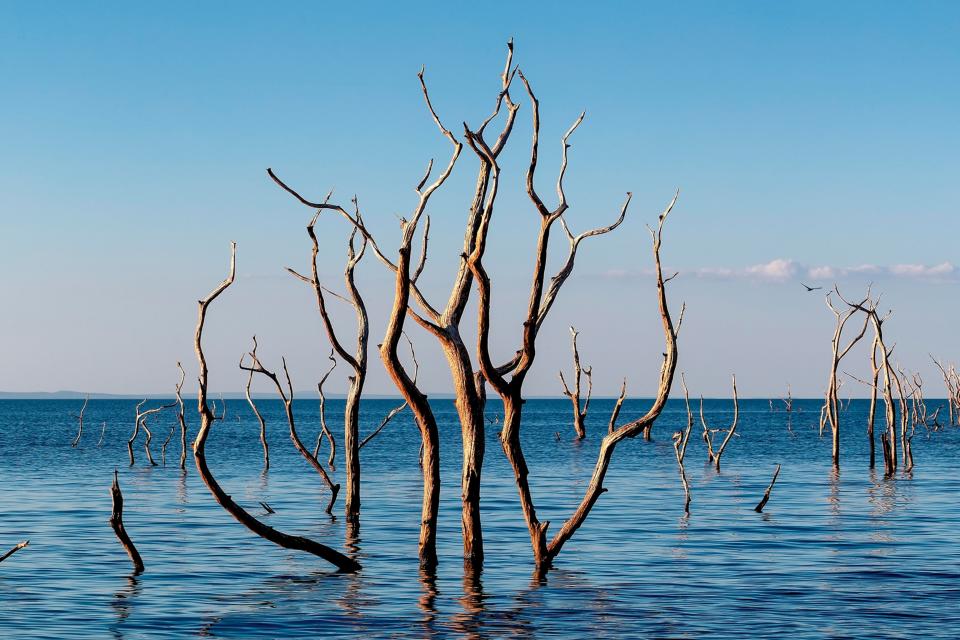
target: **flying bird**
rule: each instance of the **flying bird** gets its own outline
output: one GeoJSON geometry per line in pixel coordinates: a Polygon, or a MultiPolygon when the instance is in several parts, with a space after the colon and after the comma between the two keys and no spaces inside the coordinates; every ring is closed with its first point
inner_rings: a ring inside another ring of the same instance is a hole
{"type": "Polygon", "coordinates": [[[814,287],[809,286],[801,282],[800,283],[801,285],[806,288],[807,291],[810,292],[822,289],[822,286],[814,287]]]}

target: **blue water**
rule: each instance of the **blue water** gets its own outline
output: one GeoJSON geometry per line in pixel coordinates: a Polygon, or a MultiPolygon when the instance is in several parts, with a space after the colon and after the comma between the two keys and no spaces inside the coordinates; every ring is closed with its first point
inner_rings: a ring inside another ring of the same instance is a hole
{"type": "MultiPolygon", "coordinates": [[[[0,565],[0,638],[169,638],[199,635],[218,638],[275,638],[364,635],[371,637],[630,637],[949,638],[960,637],[960,516],[957,459],[960,430],[919,431],[914,440],[915,471],[888,479],[868,470],[864,402],[855,401],[844,414],[841,474],[831,471],[829,436],[817,437],[818,401],[797,401],[789,424],[785,412],[770,412],[767,401],[742,401],[739,432],[727,449],[720,474],[707,465],[697,423],[685,462],[692,493],[691,513],[687,518],[670,436],[687,421],[681,404],[672,402],[654,429],[654,442],[625,441],[617,450],[604,493],[585,525],[566,546],[546,580],[537,582],[512,474],[490,424],[482,499],[486,560],[482,575],[464,575],[459,526],[459,428],[451,401],[434,403],[441,427],[443,479],[437,576],[422,576],[416,563],[421,480],[417,466],[418,434],[406,414],[363,449],[362,524],[355,548],[364,570],[356,575],[337,574],[316,557],[280,549],[251,534],[215,504],[189,460],[185,476],[178,468],[179,436],[170,443],[166,466],[149,467],[139,440],[136,465],[130,468],[126,451],[136,400],[91,400],[81,447],[71,448],[80,401],[0,401],[0,553],[25,538],[31,545],[0,565]],[[107,522],[111,507],[109,488],[116,467],[125,497],[125,524],[145,560],[146,571],[137,577],[107,522]],[[753,512],[777,462],[784,466],[764,514],[753,512]],[[103,446],[97,447],[102,421],[107,424],[103,446]]],[[[207,446],[208,463],[225,489],[257,515],[264,500],[277,511],[263,519],[285,532],[307,535],[345,551],[345,524],[322,513],[327,494],[319,478],[292,448],[278,401],[259,401],[267,419],[273,466],[263,475],[257,425],[243,400],[228,400],[227,420],[216,424],[207,446]]],[[[582,496],[613,401],[593,402],[587,442],[575,443],[567,400],[530,400],[522,433],[539,515],[555,531],[582,496]]],[[[317,437],[317,403],[297,400],[299,427],[305,441],[317,437]]],[[[365,401],[363,432],[371,431],[394,402],[365,401]]],[[[707,401],[707,418],[718,427],[730,421],[730,402],[707,401]]],[[[154,458],[176,417],[169,413],[154,423],[154,458]]],[[[645,401],[627,401],[621,415],[625,421],[645,409],[645,401]]],[[[342,401],[329,401],[331,423],[336,424],[342,401]]],[[[487,409],[492,420],[500,407],[492,401],[487,409]]],[[[188,412],[192,434],[198,421],[188,412]]]]}

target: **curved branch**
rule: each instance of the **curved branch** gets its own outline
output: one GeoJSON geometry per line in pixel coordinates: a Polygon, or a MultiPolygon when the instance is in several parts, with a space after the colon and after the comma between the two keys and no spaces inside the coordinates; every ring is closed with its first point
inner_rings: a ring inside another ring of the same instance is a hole
{"type": "Polygon", "coordinates": [[[208,369],[202,347],[202,334],[207,310],[211,302],[233,283],[235,276],[235,243],[231,243],[231,254],[230,275],[210,295],[199,301],[198,323],[196,328],[194,345],[199,365],[198,411],[201,419],[200,428],[194,442],[194,458],[198,472],[216,501],[233,517],[252,532],[282,547],[311,553],[329,562],[342,571],[358,571],[360,567],[359,563],[329,547],[304,537],[288,535],[266,525],[245,510],[224,492],[207,466],[205,455],[205,446],[214,418],[207,401],[208,369]]]}

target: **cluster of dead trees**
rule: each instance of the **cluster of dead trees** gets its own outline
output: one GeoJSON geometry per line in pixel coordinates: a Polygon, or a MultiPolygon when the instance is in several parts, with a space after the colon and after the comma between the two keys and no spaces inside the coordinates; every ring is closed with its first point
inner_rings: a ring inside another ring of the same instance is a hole
{"type": "MultiPolygon", "coordinates": [[[[908,372],[892,361],[895,344],[890,343],[884,336],[883,327],[891,312],[881,314],[879,310],[880,296],[873,297],[869,286],[864,297],[858,300],[847,300],[835,286],[826,296],[826,304],[835,317],[831,363],[824,403],[821,409],[820,428],[822,433],[825,425],[829,425],[832,437],[832,461],[835,468],[840,467],[840,427],[843,405],[838,395],[842,381],[838,374],[841,362],[850,352],[852,348],[872,330],[872,343],[869,351],[870,379],[864,380],[846,373],[848,377],[865,385],[871,390],[866,432],[869,442],[869,465],[872,470],[876,464],[876,448],[875,425],[878,395],[882,395],[885,427],[879,434],[885,475],[893,475],[900,464],[907,473],[914,468],[912,440],[918,426],[930,430],[939,430],[942,426],[939,422],[940,407],[929,413],[923,392],[923,380],[919,374],[908,372]],[[849,320],[862,320],[858,330],[845,338],[844,331],[849,320]],[[835,304],[834,295],[840,303],[835,304]]],[[[953,425],[958,405],[957,389],[958,377],[954,367],[944,368],[937,360],[933,359],[943,375],[948,394],[949,423],[953,425]]]]}
{"type": "MultiPolygon", "coordinates": [[[[536,359],[538,334],[573,269],[579,247],[586,239],[610,233],[623,222],[632,196],[628,193],[612,224],[574,234],[565,218],[569,208],[564,186],[571,137],[584,119],[581,113],[562,137],[555,205],[547,206],[535,185],[539,156],[540,106],[531,83],[513,62],[513,46],[510,42],[490,113],[475,128],[465,123],[460,137],[447,128],[434,108],[421,70],[418,76],[427,111],[451,151],[438,173],[431,159],[416,186],[413,209],[401,222],[399,246],[394,252],[384,249],[366,223],[356,197],[348,205],[333,201],[332,193],[317,201],[306,199],[268,168],[269,177],[313,212],[307,228],[311,255],[307,276],[289,268],[289,272],[312,289],[327,338],[335,353],[351,369],[343,430],[345,517],[355,523],[361,516],[360,401],[368,366],[369,318],[353,272],[365,253],[371,253],[394,278],[395,290],[385,333],[379,345],[379,358],[405,402],[385,419],[408,407],[420,434],[420,457],[423,488],[419,556],[422,567],[436,565],[440,475],[440,442],[435,412],[401,355],[401,344],[411,320],[439,342],[449,366],[462,437],[461,524],[464,557],[470,566],[479,567],[484,559],[480,490],[485,450],[485,409],[488,387],[498,395],[504,408],[499,440],[511,466],[537,569],[544,572],[581,525],[605,490],[603,481],[619,442],[643,434],[646,438],[668,399],[677,363],[677,336],[683,312],[675,325],[669,309],[666,282],[659,259],[664,225],[677,200],[676,194],[650,230],[656,282],[656,298],[665,342],[656,398],[646,413],[618,425],[619,411],[625,396],[625,383],[581,501],[552,537],[548,537],[549,522],[538,519],[521,438],[524,404],[523,384],[536,359]],[[518,333],[518,348],[512,356],[498,361],[490,348],[493,286],[484,262],[502,178],[499,156],[510,141],[521,106],[514,94],[518,81],[525,95],[533,129],[524,186],[540,228],[533,243],[534,263],[526,312],[518,333]],[[477,160],[475,189],[467,207],[465,238],[451,292],[444,306],[432,304],[417,283],[428,258],[430,200],[457,168],[466,146],[477,160]],[[346,295],[336,294],[320,281],[317,265],[320,244],[314,225],[323,213],[342,216],[349,230],[345,273],[346,295]],[[326,307],[331,295],[350,303],[357,314],[352,348],[348,348],[326,307]],[[547,272],[551,236],[558,228],[568,242],[560,269],[550,276],[547,272]],[[476,294],[476,336],[464,336],[460,328],[473,290],[476,294]]],[[[208,401],[208,369],[201,339],[208,307],[234,282],[236,247],[232,245],[229,277],[201,301],[194,343],[200,370],[198,405],[201,426],[193,445],[198,472],[218,503],[251,531],[281,546],[311,552],[348,571],[358,569],[356,561],[321,543],[286,534],[265,525],[230,498],[208,468],[205,455],[206,440],[218,417],[208,401]]],[[[269,378],[284,403],[291,439],[300,453],[322,478],[331,492],[330,512],[339,489],[318,457],[321,443],[311,452],[297,434],[292,411],[293,386],[283,360],[283,379],[263,364],[255,346],[241,361],[241,369],[269,378]]],[[[584,419],[589,408],[592,371],[580,369],[574,331],[575,377],[571,397],[578,437],[585,437],[584,419]],[[581,376],[587,377],[587,400],[581,405],[581,376]]],[[[332,466],[335,440],[323,417],[321,437],[329,441],[332,466]]],[[[269,461],[262,416],[248,395],[261,426],[265,467],[269,461]]],[[[139,411],[134,433],[145,430],[148,460],[150,434],[139,411]]]]}

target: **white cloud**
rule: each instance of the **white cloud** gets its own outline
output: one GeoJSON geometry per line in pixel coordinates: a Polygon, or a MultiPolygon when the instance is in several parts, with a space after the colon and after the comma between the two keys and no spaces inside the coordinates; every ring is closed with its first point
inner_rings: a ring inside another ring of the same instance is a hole
{"type": "Polygon", "coordinates": [[[829,266],[821,266],[809,268],[807,274],[809,278],[817,280],[822,279],[832,279],[836,277],[836,268],[829,266]]]}
{"type": "MultiPolygon", "coordinates": [[[[791,259],[777,258],[767,262],[740,268],[713,266],[690,269],[680,269],[680,275],[689,274],[698,278],[715,279],[744,279],[775,283],[780,283],[795,279],[804,279],[811,282],[825,283],[848,277],[875,278],[899,278],[926,279],[930,281],[957,281],[960,277],[960,268],[948,261],[932,265],[926,265],[918,263],[908,263],[883,266],[868,263],[850,267],[842,267],[830,265],[807,266],[791,259]]],[[[603,273],[602,277],[609,279],[622,279],[653,275],[652,269],[645,269],[640,272],[613,268],[603,273]]],[[[664,268],[665,273],[672,273],[674,268],[664,268]]]]}
{"type": "Polygon", "coordinates": [[[894,265],[889,268],[890,273],[897,276],[914,277],[926,277],[949,276],[955,271],[955,267],[949,262],[945,262],[932,266],[928,266],[920,264],[900,264],[894,265]]]}
{"type": "Polygon", "coordinates": [[[754,265],[746,268],[744,273],[748,276],[751,276],[766,280],[770,280],[781,281],[793,278],[797,274],[799,267],[793,260],[778,258],[766,263],[754,265]]]}

